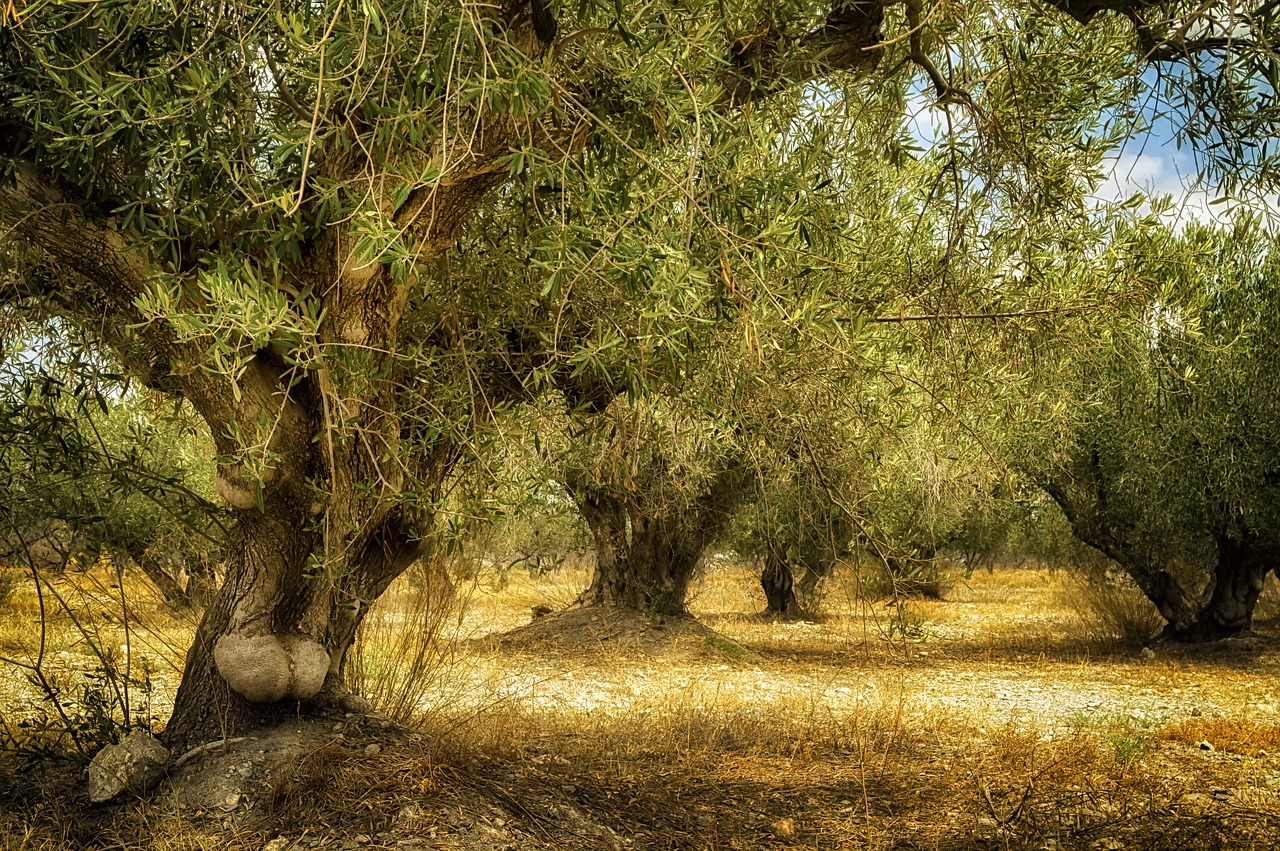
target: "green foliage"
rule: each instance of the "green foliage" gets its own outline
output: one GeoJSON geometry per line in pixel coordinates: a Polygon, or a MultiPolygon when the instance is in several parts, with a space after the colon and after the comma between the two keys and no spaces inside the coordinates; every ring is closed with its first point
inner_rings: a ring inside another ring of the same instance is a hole
{"type": "MultiPolygon", "coordinates": [[[[186,400],[209,429],[219,491],[243,518],[287,514],[292,559],[245,593],[292,595],[266,602],[277,626],[320,631],[370,602],[442,526],[450,545],[498,507],[448,515],[457,475],[480,470],[503,422],[523,403],[562,404],[578,422],[557,460],[639,519],[682,516],[682,532],[713,533],[732,500],[707,496],[817,462],[844,435],[863,447],[913,426],[956,387],[1017,376],[1023,364],[990,373],[973,363],[1043,344],[1081,312],[1118,310],[1134,289],[1115,261],[1153,246],[1130,207],[1099,214],[1091,198],[1112,152],[1140,120],[1146,81],[1134,68],[1149,39],[1177,29],[1182,4],[1156,9],[1139,34],[1124,20],[1077,26],[1034,5],[959,4],[912,5],[726,2],[432,3],[404,0],[104,2],[32,3],[0,35],[0,310],[17,324],[53,319],[85,337],[151,390],[186,400]],[[934,143],[923,151],[909,123],[923,82],[942,95],[934,143]],[[963,316],[1009,319],[978,332],[968,362],[939,356],[965,349],[963,316]],[[896,328],[929,317],[926,334],[896,328]],[[925,53],[948,69],[943,81],[925,53]]],[[[25,362],[6,399],[3,462],[25,478],[7,510],[11,527],[42,511],[98,540],[142,543],[160,508],[215,546],[221,539],[204,490],[185,483],[209,468],[161,452],[172,441],[139,395],[80,389],[25,362]],[[62,476],[50,510],[33,496],[50,471],[62,476]]],[[[966,439],[955,454],[908,433],[855,484],[822,485],[886,564],[929,566],[993,484],[966,439]]],[[[1214,115],[1272,121],[1266,64],[1224,67],[1214,115]]],[[[803,510],[769,520],[808,548],[803,510]]],[[[1266,149],[1246,164],[1272,170],[1266,149]]]]}
{"type": "Polygon", "coordinates": [[[149,729],[151,724],[151,698],[153,686],[145,663],[138,672],[123,668],[115,654],[100,654],[98,666],[83,674],[50,677],[40,665],[29,669],[26,677],[40,696],[39,704],[18,708],[24,717],[11,724],[6,720],[0,733],[0,747],[31,762],[65,758],[85,765],[105,746],[117,743],[133,729],[149,729]]]}
{"type": "Polygon", "coordinates": [[[210,576],[222,543],[222,513],[213,503],[212,471],[205,443],[182,412],[169,413],[128,387],[127,382],[53,325],[46,328],[47,337],[18,348],[1,364],[3,389],[0,399],[0,469],[9,485],[0,509],[0,536],[10,557],[22,562],[51,545],[61,550],[59,568],[72,556],[91,563],[101,549],[114,552],[118,559],[149,557],[194,575],[210,576]]]}
{"type": "Polygon", "coordinates": [[[1274,242],[1255,221],[1245,218],[1229,229],[1194,227],[1179,235],[1167,234],[1126,262],[1131,274],[1150,280],[1151,298],[1125,323],[1119,323],[1097,348],[1067,347],[1047,371],[1060,401],[1048,433],[1030,434],[1022,445],[1024,465],[1065,509],[1078,536],[1117,560],[1160,607],[1185,599],[1192,608],[1207,600],[1215,571],[1244,571],[1253,560],[1268,563],[1280,540],[1275,487],[1280,466],[1280,423],[1273,409],[1280,355],[1271,331],[1280,319],[1280,272],[1274,242]]]}

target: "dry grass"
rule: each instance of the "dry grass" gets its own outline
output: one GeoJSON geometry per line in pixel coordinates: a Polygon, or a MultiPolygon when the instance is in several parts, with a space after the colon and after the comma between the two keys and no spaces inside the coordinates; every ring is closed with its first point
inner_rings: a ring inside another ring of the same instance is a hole
{"type": "Polygon", "coordinates": [[[1101,576],[1071,575],[1064,584],[1063,604],[1074,612],[1085,635],[1100,645],[1108,646],[1114,643],[1137,645],[1148,643],[1158,635],[1164,626],[1164,621],[1157,610],[1127,576],[1109,575],[1101,576]]]}
{"type": "Polygon", "coordinates": [[[348,659],[348,676],[352,690],[369,700],[376,710],[403,725],[422,722],[426,708],[423,699],[429,692],[439,692],[445,684],[440,680],[453,665],[456,645],[449,634],[465,602],[440,565],[420,565],[410,570],[384,594],[373,611],[368,614],[348,659]]]}
{"type": "Polygon", "coordinates": [[[355,733],[290,757],[253,786],[254,807],[235,819],[199,820],[156,799],[85,814],[66,804],[72,795],[26,793],[0,815],[0,848],[260,848],[279,834],[333,848],[363,833],[367,848],[416,847],[495,851],[500,848],[811,849],[1273,848],[1280,828],[1279,654],[1272,648],[1193,655],[1160,648],[1152,661],[1101,643],[1068,604],[1067,576],[1038,570],[982,572],[940,600],[892,606],[866,601],[852,572],[834,577],[820,618],[788,624],[762,620],[763,594],[748,567],[725,567],[704,578],[695,590],[692,609],[707,624],[751,653],[740,659],[653,641],[636,651],[606,640],[587,647],[503,649],[482,637],[528,623],[532,605],[566,603],[586,581],[585,575],[482,577],[466,594],[466,610],[453,610],[406,582],[389,593],[362,645],[377,700],[416,728],[355,733]]]}
{"type": "Polygon", "coordinates": [[[0,737],[28,751],[70,754],[84,759],[121,725],[157,726],[169,711],[196,623],[195,614],[171,609],[143,575],[118,570],[106,557],[86,570],[74,570],[62,575],[43,575],[39,590],[30,574],[23,575],[0,612],[0,737]]]}
{"type": "Polygon", "coordinates": [[[1160,735],[1163,740],[1199,747],[1202,742],[1208,742],[1215,750],[1250,756],[1263,752],[1280,752],[1280,723],[1260,723],[1253,719],[1238,717],[1194,717],[1170,724],[1160,735]]]}

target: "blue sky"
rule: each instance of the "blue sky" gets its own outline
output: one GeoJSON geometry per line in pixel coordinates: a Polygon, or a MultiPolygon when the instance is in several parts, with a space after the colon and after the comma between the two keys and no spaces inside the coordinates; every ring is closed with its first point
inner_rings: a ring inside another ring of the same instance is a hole
{"type": "MultiPolygon", "coordinates": [[[[1176,118],[1159,114],[1157,106],[1146,109],[1149,129],[1132,135],[1108,162],[1106,178],[1093,195],[1100,205],[1127,199],[1140,192],[1148,198],[1169,195],[1173,200],[1173,208],[1164,218],[1174,228],[1198,221],[1227,222],[1241,203],[1233,199],[1217,204],[1210,203],[1223,195],[1215,186],[1199,182],[1196,154],[1185,142],[1180,148],[1176,142],[1177,129],[1176,118]]],[[[908,110],[914,117],[912,133],[928,148],[941,135],[944,124],[941,111],[931,106],[933,98],[932,89],[920,89],[910,98],[908,110]]],[[[1270,211],[1280,210],[1280,197],[1269,197],[1266,201],[1270,211]]],[[[1146,75],[1149,85],[1157,85],[1153,74],[1146,75]]]]}

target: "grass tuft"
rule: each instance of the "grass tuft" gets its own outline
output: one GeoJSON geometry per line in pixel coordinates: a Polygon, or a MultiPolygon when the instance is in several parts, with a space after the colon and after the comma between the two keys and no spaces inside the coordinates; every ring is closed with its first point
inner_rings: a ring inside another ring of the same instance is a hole
{"type": "Polygon", "coordinates": [[[1254,757],[1259,751],[1274,753],[1280,752],[1280,723],[1261,723],[1236,716],[1226,717],[1192,717],[1170,725],[1161,734],[1160,739],[1194,747],[1206,741],[1217,750],[1254,757]]]}
{"type": "Polygon", "coordinates": [[[1134,645],[1146,644],[1155,638],[1165,626],[1164,620],[1155,607],[1127,576],[1107,574],[1098,575],[1070,574],[1063,585],[1062,603],[1074,613],[1083,636],[1101,647],[1109,647],[1117,644],[1134,645]]]}

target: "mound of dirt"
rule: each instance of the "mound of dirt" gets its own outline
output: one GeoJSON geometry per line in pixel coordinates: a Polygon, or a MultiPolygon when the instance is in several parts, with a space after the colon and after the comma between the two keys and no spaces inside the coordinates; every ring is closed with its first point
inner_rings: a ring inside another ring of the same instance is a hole
{"type": "Polygon", "coordinates": [[[718,661],[749,662],[757,661],[750,651],[690,616],[650,615],[631,609],[588,606],[538,616],[528,625],[481,640],[488,646],[509,652],[554,652],[558,654],[598,656],[603,652],[622,652],[629,656],[668,657],[674,656],[684,659],[713,659],[718,661]]]}

